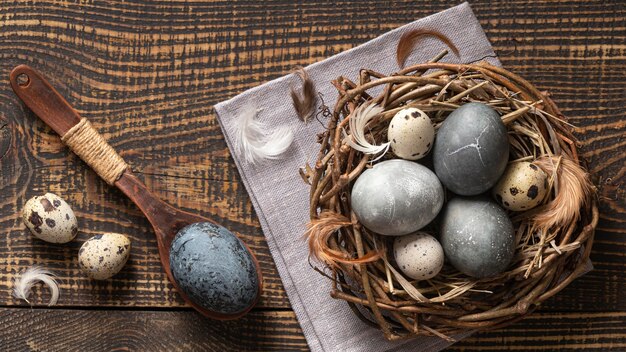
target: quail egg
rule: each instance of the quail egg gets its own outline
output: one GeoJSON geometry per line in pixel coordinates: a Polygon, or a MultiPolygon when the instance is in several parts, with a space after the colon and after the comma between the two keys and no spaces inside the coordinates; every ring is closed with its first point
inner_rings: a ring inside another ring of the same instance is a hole
{"type": "Polygon", "coordinates": [[[104,233],[92,237],[83,244],[79,251],[78,258],[79,264],[84,273],[89,277],[96,280],[105,280],[115,275],[121,270],[128,260],[130,253],[131,243],[128,237],[122,234],[110,233],[104,233]]]}
{"type": "Polygon", "coordinates": [[[514,211],[526,211],[539,205],[546,195],[548,187],[548,177],[544,171],[535,165],[529,162],[517,162],[509,165],[500,179],[493,189],[492,192],[495,198],[504,208],[514,211]]]}
{"type": "Polygon", "coordinates": [[[444,263],[444,252],[442,246],[434,237],[427,234],[419,233],[396,237],[394,241],[394,256],[398,267],[404,274],[413,279],[420,280],[425,280],[430,279],[436,276],[442,268],[444,263]]]}
{"type": "Polygon", "coordinates": [[[430,150],[434,142],[435,131],[430,119],[427,114],[420,110],[415,108],[406,108],[396,113],[390,123],[388,130],[388,140],[394,154],[403,159],[412,160],[417,160],[423,158],[430,150]]]}
{"type": "Polygon", "coordinates": [[[36,196],[28,200],[24,206],[22,213],[22,218],[24,223],[33,235],[44,241],[52,243],[66,243],[74,239],[78,231],[77,220],[74,213],[69,205],[60,197],[52,193],[47,193],[42,196],[36,196]]]}

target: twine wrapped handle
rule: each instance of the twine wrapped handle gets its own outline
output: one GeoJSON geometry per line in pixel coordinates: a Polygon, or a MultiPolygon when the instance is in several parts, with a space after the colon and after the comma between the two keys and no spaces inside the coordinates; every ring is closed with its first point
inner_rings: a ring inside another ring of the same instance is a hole
{"type": "Polygon", "coordinates": [[[106,141],[91,124],[87,119],[81,117],[71,106],[38,72],[26,65],[19,65],[10,74],[10,80],[13,90],[28,107],[57,133],[61,136],[61,140],[76,154],[84,161],[104,180],[111,186],[115,183],[129,166],[106,141]]]}
{"type": "Polygon", "coordinates": [[[128,166],[123,159],[106,141],[91,124],[86,118],[82,118],[79,123],[72,127],[61,139],[68,147],[84,161],[104,180],[110,185],[113,185],[121,176],[128,166]]]}

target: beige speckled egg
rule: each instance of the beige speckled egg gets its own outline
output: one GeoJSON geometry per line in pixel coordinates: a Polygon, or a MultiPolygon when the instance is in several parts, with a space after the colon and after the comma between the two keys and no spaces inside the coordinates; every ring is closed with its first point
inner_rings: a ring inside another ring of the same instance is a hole
{"type": "Polygon", "coordinates": [[[397,237],[394,241],[394,254],[397,265],[402,272],[409,277],[418,280],[425,280],[430,279],[436,276],[442,268],[444,263],[444,252],[442,246],[434,237],[427,234],[418,232],[418,233],[397,237]]]}
{"type": "Polygon", "coordinates": [[[495,198],[504,208],[514,211],[526,211],[540,204],[546,195],[548,183],[548,177],[545,172],[535,165],[529,162],[516,162],[509,165],[502,176],[494,187],[492,191],[495,198]]]}
{"type": "Polygon", "coordinates": [[[396,113],[390,123],[388,130],[388,137],[393,153],[399,157],[408,160],[417,160],[423,158],[430,150],[434,142],[435,131],[430,119],[427,114],[420,110],[415,108],[406,108],[396,113]]]}
{"type": "Polygon", "coordinates": [[[33,235],[44,241],[52,243],[66,243],[74,239],[78,231],[77,220],[74,213],[69,205],[63,199],[56,195],[51,193],[47,193],[42,196],[36,196],[28,200],[24,206],[22,213],[22,218],[24,223],[33,235]]]}
{"type": "Polygon", "coordinates": [[[130,255],[131,243],[128,237],[122,234],[110,233],[106,233],[93,236],[82,245],[79,251],[78,258],[79,264],[81,268],[86,275],[93,279],[100,280],[108,279],[118,273],[126,263],[130,255]]]}

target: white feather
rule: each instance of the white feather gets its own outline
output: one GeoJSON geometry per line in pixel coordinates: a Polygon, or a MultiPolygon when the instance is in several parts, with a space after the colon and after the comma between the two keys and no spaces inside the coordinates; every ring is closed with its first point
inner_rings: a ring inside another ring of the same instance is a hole
{"type": "Polygon", "coordinates": [[[380,159],[386,153],[390,146],[389,141],[380,145],[375,145],[369,142],[366,137],[366,127],[369,122],[383,111],[383,108],[375,104],[363,104],[358,107],[354,111],[348,122],[349,122],[350,135],[348,135],[344,129],[343,132],[346,143],[352,148],[365,154],[378,155],[373,161],[380,159]]]}
{"type": "Polygon", "coordinates": [[[267,127],[255,118],[259,110],[251,106],[246,106],[241,114],[239,124],[236,135],[237,137],[236,146],[239,153],[244,156],[245,160],[250,163],[254,164],[266,159],[278,159],[280,154],[284,153],[289,147],[293,141],[294,137],[290,128],[286,126],[282,126],[278,127],[271,133],[267,131],[267,127]]]}
{"type": "Polygon", "coordinates": [[[51,297],[48,305],[51,306],[57,303],[59,292],[58,284],[54,278],[56,276],[51,272],[37,266],[33,266],[22,273],[15,280],[13,293],[14,297],[21,299],[30,304],[28,297],[34,284],[40,281],[47,285],[49,288],[51,293],[51,297]]]}

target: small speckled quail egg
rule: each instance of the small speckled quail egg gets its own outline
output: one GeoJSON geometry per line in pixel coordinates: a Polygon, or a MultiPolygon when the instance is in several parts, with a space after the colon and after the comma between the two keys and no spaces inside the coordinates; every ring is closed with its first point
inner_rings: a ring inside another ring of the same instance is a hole
{"type": "Polygon", "coordinates": [[[426,280],[435,277],[444,265],[444,252],[442,247],[438,241],[433,237],[427,234],[418,232],[418,233],[397,237],[394,241],[394,254],[396,263],[402,272],[409,277],[418,280],[426,280]]]}
{"type": "Polygon", "coordinates": [[[33,235],[44,241],[52,243],[66,243],[74,239],[78,231],[77,220],[74,213],[69,205],[63,199],[56,195],[51,193],[47,193],[42,196],[36,196],[28,200],[24,206],[22,213],[22,218],[24,223],[33,235]]]}
{"type": "Polygon", "coordinates": [[[388,130],[388,141],[390,141],[391,148],[394,154],[401,158],[409,160],[417,160],[423,158],[430,150],[434,142],[435,131],[430,119],[427,114],[420,110],[415,108],[406,108],[396,113],[390,123],[388,130]]]}
{"type": "Polygon", "coordinates": [[[124,235],[113,233],[106,233],[93,236],[82,245],[79,251],[78,258],[79,264],[84,273],[90,278],[98,280],[105,280],[117,274],[123,267],[129,258],[131,245],[129,238],[124,235]]]}
{"type": "Polygon", "coordinates": [[[535,165],[529,162],[517,162],[509,165],[500,179],[493,189],[492,192],[495,198],[504,208],[514,211],[526,211],[540,204],[547,192],[548,181],[548,177],[544,171],[535,165]]]}

